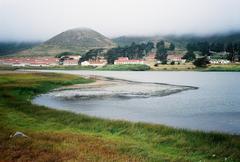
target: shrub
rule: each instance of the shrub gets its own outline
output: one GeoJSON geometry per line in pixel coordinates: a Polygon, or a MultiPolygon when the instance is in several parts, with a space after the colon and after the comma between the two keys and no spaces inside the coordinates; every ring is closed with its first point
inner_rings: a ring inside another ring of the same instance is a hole
{"type": "Polygon", "coordinates": [[[203,67],[204,68],[208,66],[206,65],[210,63],[207,57],[205,56],[206,57],[202,57],[197,59],[192,63],[197,67],[203,67]]]}
{"type": "Polygon", "coordinates": [[[173,61],[172,60],[171,65],[174,65],[176,63],[173,61]]]}

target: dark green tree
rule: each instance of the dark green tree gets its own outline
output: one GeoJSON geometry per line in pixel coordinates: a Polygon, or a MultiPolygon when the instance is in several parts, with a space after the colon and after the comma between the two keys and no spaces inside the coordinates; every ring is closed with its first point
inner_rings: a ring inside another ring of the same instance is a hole
{"type": "Polygon", "coordinates": [[[84,54],[80,60],[80,62],[85,61],[91,59],[96,59],[103,50],[104,49],[100,48],[98,49],[94,49],[90,50],[86,53],[84,54]]]}
{"type": "Polygon", "coordinates": [[[157,43],[157,46],[156,59],[159,60],[164,64],[167,62],[167,50],[165,48],[164,41],[161,41],[157,43]]]}
{"type": "Polygon", "coordinates": [[[151,51],[154,47],[154,43],[150,42],[146,43],[136,44],[134,41],[130,46],[120,47],[113,48],[107,51],[105,58],[107,58],[109,64],[113,64],[115,59],[116,60],[119,57],[128,57],[130,59],[142,59],[147,53],[147,52],[151,51]]]}
{"type": "Polygon", "coordinates": [[[230,42],[232,43],[227,43],[226,46],[226,52],[230,53],[227,55],[227,59],[231,61],[232,62],[233,62],[238,58],[238,54],[240,50],[240,44],[238,43],[234,43],[230,42]]]}
{"type": "Polygon", "coordinates": [[[193,64],[197,67],[201,67],[203,68],[208,67],[206,66],[210,63],[208,57],[206,56],[199,58],[194,61],[193,64]]]}
{"type": "Polygon", "coordinates": [[[187,51],[193,51],[191,52],[196,51],[198,50],[196,44],[194,43],[188,43],[186,47],[187,51]]]}
{"type": "Polygon", "coordinates": [[[200,51],[203,56],[208,55],[209,55],[209,52],[210,46],[208,42],[199,42],[195,43],[188,43],[186,47],[187,49],[187,51],[200,51]]]}
{"type": "Polygon", "coordinates": [[[234,53],[234,48],[233,43],[229,42],[231,43],[227,43],[225,48],[226,50],[226,52],[233,53],[234,53]]]}
{"type": "Polygon", "coordinates": [[[157,46],[156,44],[157,49],[163,49],[164,48],[165,50],[165,45],[164,41],[161,41],[157,42],[157,46]]]}
{"type": "Polygon", "coordinates": [[[175,51],[175,45],[172,43],[170,43],[169,50],[173,51],[174,49],[175,51]]]}
{"type": "Polygon", "coordinates": [[[224,45],[223,43],[211,43],[210,46],[210,50],[216,52],[223,52],[225,50],[224,45]]]}
{"type": "Polygon", "coordinates": [[[56,55],[55,57],[57,58],[61,58],[62,56],[75,55],[80,55],[73,52],[63,52],[61,53],[56,55]]]}
{"type": "Polygon", "coordinates": [[[109,50],[108,50],[105,57],[106,57],[108,64],[113,64],[114,62],[117,58],[123,56],[119,54],[121,53],[119,51],[122,49],[120,48],[113,48],[109,50]]]}
{"type": "Polygon", "coordinates": [[[153,42],[149,42],[146,44],[145,51],[147,53],[149,53],[153,48],[154,50],[154,43],[153,42]]]}
{"type": "Polygon", "coordinates": [[[183,57],[184,60],[185,58],[187,62],[193,61],[197,58],[196,57],[193,51],[188,51],[183,57]]]}
{"type": "Polygon", "coordinates": [[[200,51],[201,52],[203,56],[209,55],[209,47],[210,47],[208,42],[198,42],[197,45],[198,51],[200,51]]]}

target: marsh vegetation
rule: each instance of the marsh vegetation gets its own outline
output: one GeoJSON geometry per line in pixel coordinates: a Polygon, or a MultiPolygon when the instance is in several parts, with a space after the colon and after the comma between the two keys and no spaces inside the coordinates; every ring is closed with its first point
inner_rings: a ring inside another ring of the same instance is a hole
{"type": "Polygon", "coordinates": [[[88,83],[94,81],[71,75],[48,73],[6,73],[0,75],[0,126],[1,130],[0,135],[1,144],[0,151],[0,159],[7,161],[65,161],[69,160],[86,161],[184,161],[239,161],[240,157],[240,137],[236,135],[230,135],[215,133],[208,133],[171,128],[161,125],[156,125],[140,123],[134,123],[123,121],[117,121],[105,120],[64,111],[60,111],[41,106],[31,105],[31,99],[35,96],[61,86],[79,83],[88,83]],[[30,139],[9,139],[9,135],[16,131],[21,131],[31,137],[30,139]]]}

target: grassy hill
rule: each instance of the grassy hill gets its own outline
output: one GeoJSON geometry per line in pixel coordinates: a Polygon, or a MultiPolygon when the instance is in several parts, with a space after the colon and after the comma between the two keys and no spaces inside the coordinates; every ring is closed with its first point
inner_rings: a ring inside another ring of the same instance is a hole
{"type": "Polygon", "coordinates": [[[98,48],[110,48],[115,46],[115,45],[110,39],[95,31],[91,29],[85,28],[78,28],[74,29],[68,30],[57,35],[40,45],[27,50],[21,52],[16,55],[21,56],[54,56],[60,53],[65,52],[72,52],[82,54],[91,49],[98,48]]]}

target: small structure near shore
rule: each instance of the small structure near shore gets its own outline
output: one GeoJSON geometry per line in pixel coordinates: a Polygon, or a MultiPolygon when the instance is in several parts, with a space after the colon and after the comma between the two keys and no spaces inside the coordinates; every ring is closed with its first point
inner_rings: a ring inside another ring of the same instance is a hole
{"type": "Polygon", "coordinates": [[[64,60],[62,65],[65,66],[74,66],[78,65],[78,62],[80,61],[73,59],[66,59],[68,60],[64,60]]]}
{"type": "Polygon", "coordinates": [[[151,52],[147,54],[148,55],[144,57],[145,62],[146,61],[150,61],[148,62],[154,61],[155,63],[156,59],[156,53],[152,52],[151,52]]]}
{"type": "Polygon", "coordinates": [[[170,64],[173,62],[174,64],[179,63],[177,64],[182,64],[186,62],[186,59],[182,59],[182,57],[184,56],[175,54],[171,54],[167,56],[167,63],[170,64]]]}
{"type": "Polygon", "coordinates": [[[68,56],[63,56],[61,57],[59,62],[60,62],[61,65],[66,66],[75,66],[79,64],[79,59],[82,57],[79,55],[66,55],[68,56]]]}
{"type": "Polygon", "coordinates": [[[118,59],[114,61],[114,64],[118,65],[121,64],[144,64],[144,61],[139,59],[137,59],[129,60],[128,57],[119,57],[118,59]]]}
{"type": "Polygon", "coordinates": [[[210,61],[210,64],[230,64],[230,61],[225,59],[210,59],[209,63],[210,61]]]}
{"type": "Polygon", "coordinates": [[[90,60],[81,62],[81,66],[89,66],[98,67],[105,66],[107,64],[107,60],[103,59],[98,59],[94,60],[90,60]]]}

